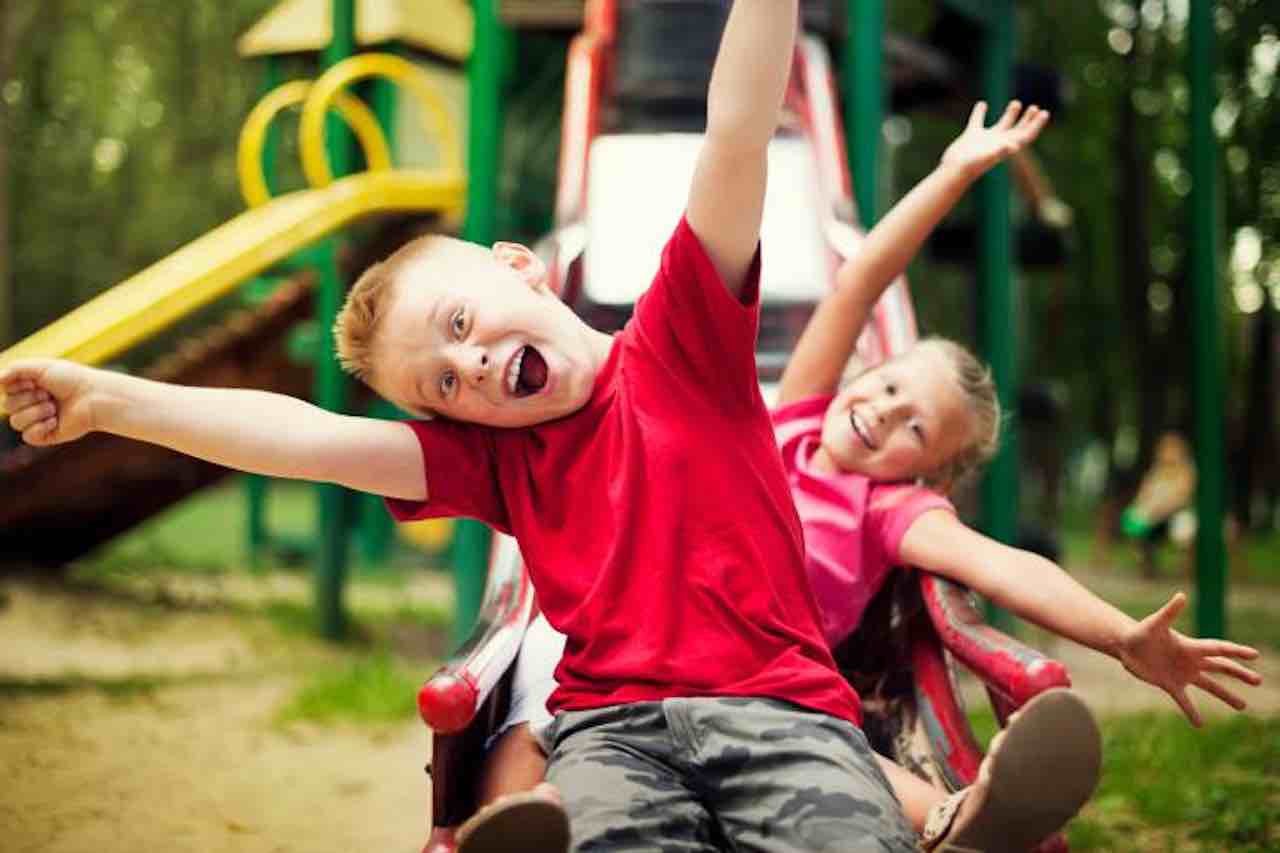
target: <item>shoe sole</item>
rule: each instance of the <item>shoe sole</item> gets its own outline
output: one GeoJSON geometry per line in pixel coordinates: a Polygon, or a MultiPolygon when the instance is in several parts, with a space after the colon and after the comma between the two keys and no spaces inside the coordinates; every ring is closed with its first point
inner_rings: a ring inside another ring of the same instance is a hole
{"type": "Polygon", "coordinates": [[[536,853],[564,853],[568,851],[570,838],[567,816],[562,806],[550,800],[544,795],[530,792],[510,795],[479,810],[460,827],[457,836],[457,853],[507,853],[516,849],[532,851],[536,853]]]}
{"type": "Polygon", "coordinates": [[[975,789],[974,794],[983,797],[963,826],[958,822],[939,851],[982,851],[986,853],[1025,853],[1066,824],[1092,795],[1098,780],[1101,762],[1100,734],[1093,716],[1081,699],[1069,690],[1058,688],[1044,692],[1029,702],[1013,719],[989,757],[991,775],[985,794],[975,789]]]}

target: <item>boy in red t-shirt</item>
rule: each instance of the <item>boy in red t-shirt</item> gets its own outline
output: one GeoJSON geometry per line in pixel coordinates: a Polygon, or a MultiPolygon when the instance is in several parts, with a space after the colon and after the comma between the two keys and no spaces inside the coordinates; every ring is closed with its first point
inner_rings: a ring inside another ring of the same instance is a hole
{"type": "Polygon", "coordinates": [[[160,444],[245,471],[337,483],[386,496],[401,519],[464,514],[516,535],[548,621],[569,637],[550,706],[556,711],[548,776],[570,803],[574,849],[712,848],[912,850],[915,840],[859,728],[859,699],[836,671],[821,632],[805,572],[801,531],[755,374],[760,228],[766,179],[766,149],[778,123],[798,23],[797,0],[736,0],[728,21],[709,89],[707,130],[685,213],[664,251],[659,271],[627,327],[613,338],[591,329],[548,291],[542,268],[526,248],[500,243],[491,250],[436,236],[412,243],[366,273],[354,288],[337,330],[344,363],[388,399],[429,419],[407,425],[331,414],[294,399],[250,391],[169,386],[61,362],[28,361],[0,373],[11,422],[32,445],[54,444],[99,429],[160,444]]]}

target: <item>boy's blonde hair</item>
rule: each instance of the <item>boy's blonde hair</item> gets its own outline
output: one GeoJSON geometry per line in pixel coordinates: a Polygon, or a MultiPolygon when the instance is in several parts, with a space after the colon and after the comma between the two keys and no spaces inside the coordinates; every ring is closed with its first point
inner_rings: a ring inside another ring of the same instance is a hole
{"type": "Polygon", "coordinates": [[[386,259],[371,266],[359,277],[348,293],[345,303],[336,318],[333,331],[338,359],[343,369],[367,382],[374,373],[374,341],[398,274],[410,262],[437,249],[451,238],[435,235],[426,235],[412,240],[402,246],[386,259]]]}
{"type": "Polygon", "coordinates": [[[990,369],[965,347],[953,341],[937,337],[930,337],[919,342],[916,346],[932,348],[941,353],[953,367],[958,385],[969,407],[973,428],[969,441],[939,470],[926,477],[931,484],[950,490],[962,483],[994,457],[998,448],[1003,422],[1003,415],[996,387],[990,369]]]}

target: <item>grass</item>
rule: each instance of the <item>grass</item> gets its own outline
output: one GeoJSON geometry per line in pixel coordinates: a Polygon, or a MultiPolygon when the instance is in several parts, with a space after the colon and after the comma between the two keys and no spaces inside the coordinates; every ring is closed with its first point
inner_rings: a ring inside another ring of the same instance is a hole
{"type": "Polygon", "coordinates": [[[1280,719],[1242,716],[1215,721],[1198,731],[1173,714],[1145,713],[1104,720],[1104,777],[1091,803],[1069,829],[1072,850],[1127,851],[1138,849],[1205,853],[1229,850],[1245,853],[1280,850],[1280,719]]]}
{"type": "Polygon", "coordinates": [[[280,723],[304,721],[326,724],[345,722],[364,724],[396,723],[411,718],[416,710],[416,695],[421,679],[406,669],[387,652],[378,652],[337,667],[328,668],[309,676],[306,683],[282,709],[277,718],[280,723]]]}

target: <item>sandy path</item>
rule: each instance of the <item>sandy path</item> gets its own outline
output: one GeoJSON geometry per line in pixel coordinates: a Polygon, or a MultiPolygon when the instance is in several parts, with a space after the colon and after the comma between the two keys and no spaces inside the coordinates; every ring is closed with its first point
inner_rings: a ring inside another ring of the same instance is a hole
{"type": "MultiPolygon", "coordinates": [[[[0,739],[0,771],[5,779],[0,805],[0,850],[130,853],[141,850],[342,853],[369,851],[415,853],[425,837],[427,787],[422,771],[428,736],[417,720],[383,728],[280,726],[272,720],[308,667],[342,654],[311,638],[281,635],[267,623],[206,605],[231,591],[238,602],[282,595],[306,600],[305,582],[268,580],[268,588],[251,579],[231,584],[183,581],[175,586],[184,607],[157,607],[122,598],[15,580],[0,581],[0,689],[0,739]],[[59,679],[95,679],[109,683],[128,678],[159,678],[163,686],[121,698],[91,687],[50,691],[59,679]]],[[[1175,706],[1160,692],[1128,679],[1113,660],[1058,640],[1045,651],[1068,664],[1077,687],[1100,714],[1175,706]]],[[[1280,653],[1260,664],[1269,684],[1247,694],[1256,713],[1280,713],[1280,653]]],[[[1107,595],[1131,591],[1103,586],[1119,582],[1090,578],[1085,581],[1107,595]]],[[[1271,591],[1248,602],[1274,601],[1280,619],[1280,596],[1271,591]]],[[[438,580],[412,595],[440,596],[438,580]]]]}

